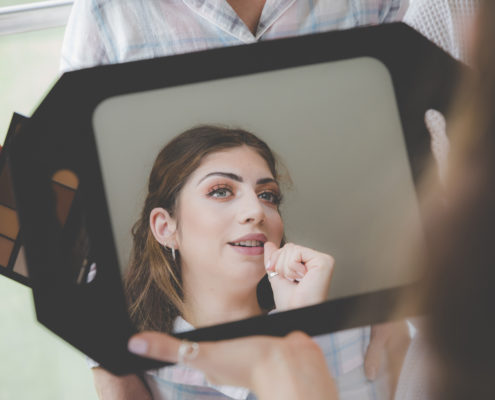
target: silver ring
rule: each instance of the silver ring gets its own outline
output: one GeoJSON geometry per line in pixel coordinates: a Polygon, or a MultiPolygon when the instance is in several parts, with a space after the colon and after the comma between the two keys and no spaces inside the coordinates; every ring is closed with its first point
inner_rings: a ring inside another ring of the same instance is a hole
{"type": "Polygon", "coordinates": [[[275,271],[270,272],[268,274],[269,278],[272,278],[278,275],[279,275],[279,273],[275,271]]]}
{"type": "Polygon", "coordinates": [[[180,364],[185,365],[196,358],[199,352],[199,344],[195,342],[191,342],[183,339],[178,349],[177,363],[180,364]]]}

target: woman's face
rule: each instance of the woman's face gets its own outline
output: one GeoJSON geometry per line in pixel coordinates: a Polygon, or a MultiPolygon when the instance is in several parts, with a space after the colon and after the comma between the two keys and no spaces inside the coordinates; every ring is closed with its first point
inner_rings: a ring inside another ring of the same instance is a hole
{"type": "Polygon", "coordinates": [[[213,278],[217,282],[234,283],[248,287],[255,286],[265,273],[263,254],[263,245],[267,240],[280,245],[283,234],[283,223],[278,209],[280,190],[265,160],[254,150],[246,145],[211,154],[205,157],[196,171],[191,175],[181,191],[178,200],[178,223],[176,239],[181,258],[183,278],[196,281],[200,278],[203,283],[213,278]]]}

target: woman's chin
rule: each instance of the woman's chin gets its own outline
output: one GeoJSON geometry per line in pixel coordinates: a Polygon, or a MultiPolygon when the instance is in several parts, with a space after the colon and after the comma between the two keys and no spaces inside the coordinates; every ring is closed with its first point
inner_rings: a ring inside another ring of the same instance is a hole
{"type": "Polygon", "coordinates": [[[235,283],[244,286],[256,286],[266,273],[265,269],[263,265],[259,263],[254,263],[242,262],[237,264],[235,267],[231,267],[225,275],[229,277],[233,281],[238,281],[235,283]]]}

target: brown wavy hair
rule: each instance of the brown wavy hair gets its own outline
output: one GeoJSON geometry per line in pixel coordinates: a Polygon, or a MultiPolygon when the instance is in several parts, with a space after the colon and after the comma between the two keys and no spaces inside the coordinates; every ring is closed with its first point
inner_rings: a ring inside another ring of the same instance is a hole
{"type": "MultiPolygon", "coordinates": [[[[149,225],[149,217],[152,210],[157,207],[163,207],[172,217],[176,216],[178,195],[191,174],[196,170],[207,155],[220,151],[241,146],[248,146],[256,151],[266,162],[275,180],[279,180],[276,158],[266,143],[251,133],[241,129],[233,129],[219,126],[203,125],[187,130],[173,139],[161,150],[156,158],[149,177],[148,191],[140,217],[132,228],[133,244],[129,266],[124,277],[124,284],[131,319],[138,330],[152,330],[166,332],[171,332],[175,318],[182,314],[183,297],[180,254],[173,260],[170,250],[166,249],[154,238],[149,225]]],[[[258,283],[257,292],[258,300],[262,309],[268,310],[274,307],[273,292],[266,276],[258,283]]]]}

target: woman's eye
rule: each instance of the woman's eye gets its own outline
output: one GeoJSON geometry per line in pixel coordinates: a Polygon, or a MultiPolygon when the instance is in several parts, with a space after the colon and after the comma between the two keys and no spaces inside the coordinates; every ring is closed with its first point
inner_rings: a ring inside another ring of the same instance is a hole
{"type": "Polygon", "coordinates": [[[279,195],[273,192],[269,191],[266,191],[261,193],[257,196],[261,199],[272,203],[277,205],[280,204],[280,200],[281,200],[279,195]]]}
{"type": "Polygon", "coordinates": [[[208,194],[209,197],[220,198],[226,198],[233,194],[232,190],[226,187],[219,187],[217,188],[213,188],[208,194]]]}

